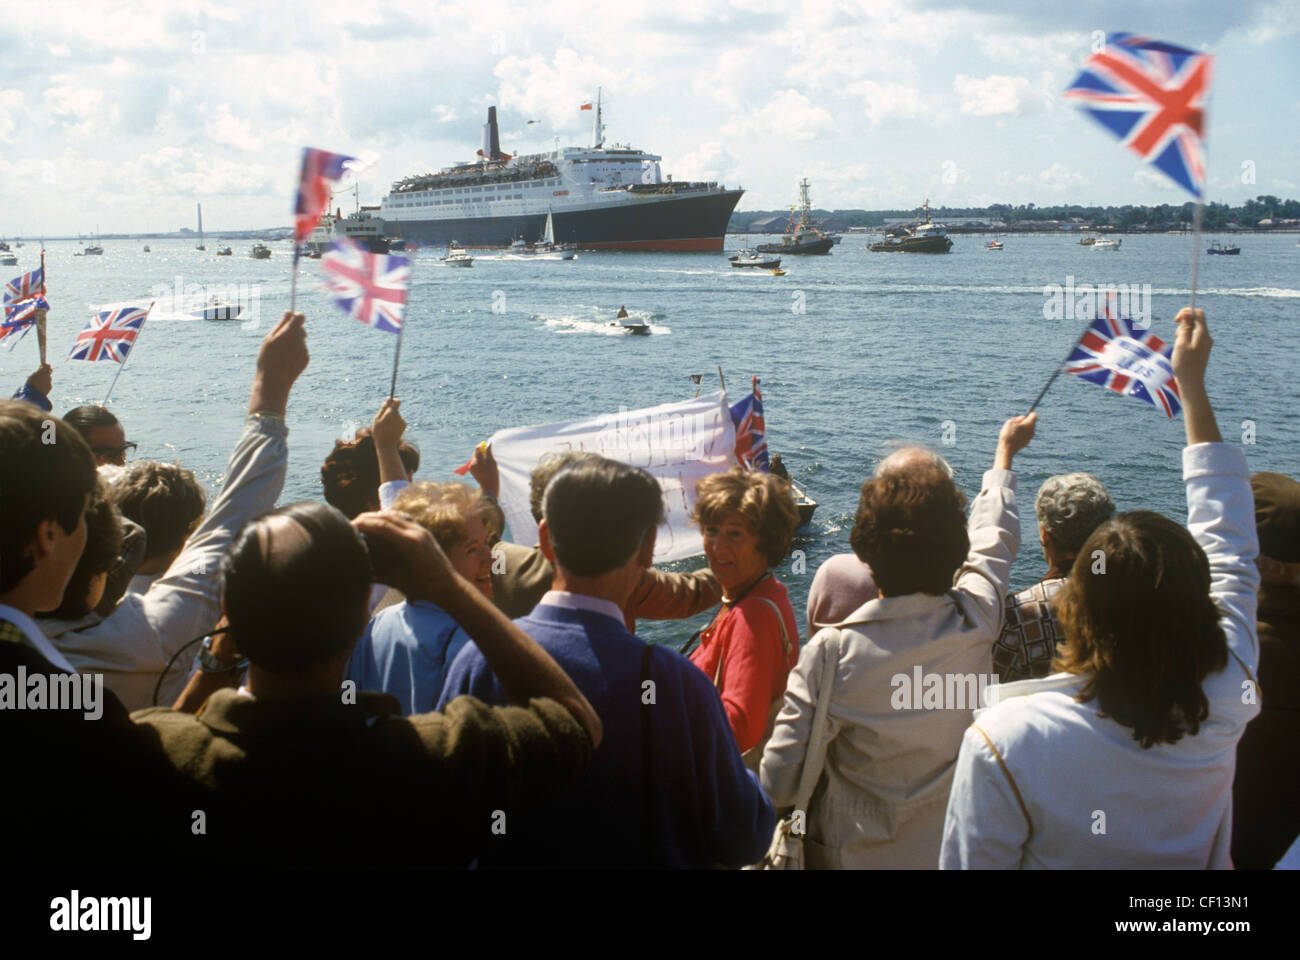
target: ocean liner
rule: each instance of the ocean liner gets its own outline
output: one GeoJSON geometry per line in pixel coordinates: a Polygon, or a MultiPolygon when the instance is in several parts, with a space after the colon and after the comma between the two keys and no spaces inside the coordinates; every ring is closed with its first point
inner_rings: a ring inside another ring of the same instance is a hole
{"type": "Polygon", "coordinates": [[[378,213],[387,236],[404,238],[407,242],[444,245],[453,240],[470,247],[506,247],[518,238],[531,243],[541,237],[551,214],[555,241],[589,249],[660,251],[721,251],[726,227],[743,191],[708,182],[675,182],[661,173],[659,156],[617,144],[606,147],[599,95],[594,107],[592,147],[569,147],[549,153],[511,156],[500,150],[495,106],[489,108],[478,160],[459,163],[435,173],[400,179],[382,201],[378,213]]]}

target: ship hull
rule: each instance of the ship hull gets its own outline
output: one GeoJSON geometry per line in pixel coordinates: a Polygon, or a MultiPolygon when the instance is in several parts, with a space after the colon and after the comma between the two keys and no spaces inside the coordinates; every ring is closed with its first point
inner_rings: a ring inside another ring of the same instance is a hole
{"type": "MultiPolygon", "coordinates": [[[[580,249],[646,251],[722,251],[726,227],[743,191],[735,190],[657,200],[650,202],[607,203],[593,208],[552,212],[556,242],[576,244],[580,249]]],[[[514,216],[428,220],[388,219],[384,228],[387,235],[422,244],[446,245],[454,241],[462,246],[485,247],[506,247],[516,239],[535,240],[543,235],[548,210],[514,216]]]]}

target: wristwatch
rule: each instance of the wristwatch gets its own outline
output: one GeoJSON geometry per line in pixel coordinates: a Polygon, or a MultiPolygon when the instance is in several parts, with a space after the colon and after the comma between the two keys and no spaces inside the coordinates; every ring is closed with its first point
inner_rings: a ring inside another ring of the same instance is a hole
{"type": "Polygon", "coordinates": [[[245,669],[250,661],[246,658],[233,663],[220,658],[213,654],[211,650],[212,635],[204,637],[198,656],[199,669],[205,673],[231,673],[245,669]]]}

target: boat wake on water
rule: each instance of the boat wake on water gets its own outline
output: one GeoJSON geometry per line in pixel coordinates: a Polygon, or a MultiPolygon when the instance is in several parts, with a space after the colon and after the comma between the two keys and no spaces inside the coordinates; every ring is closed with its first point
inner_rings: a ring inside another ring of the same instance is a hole
{"type": "MultiPolygon", "coordinates": [[[[583,306],[573,312],[557,315],[534,313],[530,319],[539,322],[556,334],[592,334],[625,338],[630,333],[623,321],[614,319],[616,312],[606,307],[583,306]]],[[[627,309],[628,320],[646,325],[649,335],[666,335],[671,333],[671,328],[653,321],[664,319],[662,315],[643,310],[627,309]]]]}

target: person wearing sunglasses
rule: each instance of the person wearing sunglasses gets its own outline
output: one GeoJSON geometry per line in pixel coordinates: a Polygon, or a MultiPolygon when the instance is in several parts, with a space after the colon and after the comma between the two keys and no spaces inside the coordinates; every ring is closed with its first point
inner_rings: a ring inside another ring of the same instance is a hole
{"type": "Polygon", "coordinates": [[[83,405],[69,411],[63,419],[77,431],[86,441],[91,450],[96,467],[108,465],[124,466],[127,460],[137,449],[137,443],[127,440],[124,428],[114,414],[104,407],[96,405],[83,405]]]}

